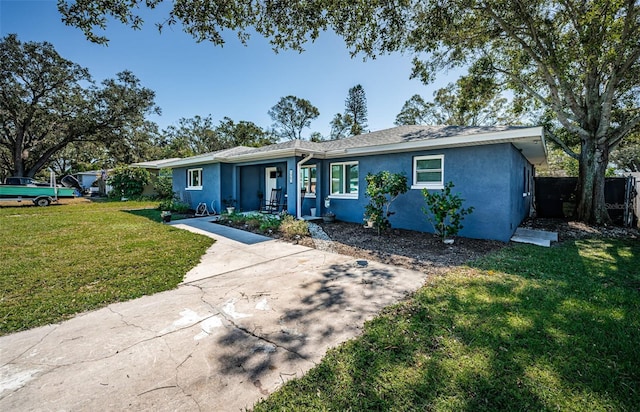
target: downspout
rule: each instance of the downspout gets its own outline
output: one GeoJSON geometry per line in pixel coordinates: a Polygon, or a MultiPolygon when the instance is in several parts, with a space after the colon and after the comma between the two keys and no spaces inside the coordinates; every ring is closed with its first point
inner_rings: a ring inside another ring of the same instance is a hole
{"type": "Polygon", "coordinates": [[[301,166],[308,161],[314,157],[314,154],[309,154],[297,163],[296,178],[297,181],[296,186],[296,215],[297,219],[301,219],[302,215],[301,214],[302,205],[301,196],[302,191],[301,190],[301,184],[300,180],[301,170],[301,166]]]}

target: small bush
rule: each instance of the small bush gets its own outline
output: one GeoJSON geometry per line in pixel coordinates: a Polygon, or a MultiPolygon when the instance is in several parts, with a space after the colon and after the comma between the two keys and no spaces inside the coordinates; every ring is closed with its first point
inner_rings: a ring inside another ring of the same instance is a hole
{"type": "Polygon", "coordinates": [[[154,188],[156,192],[159,199],[173,199],[174,195],[172,183],[172,175],[166,175],[160,174],[154,184],[154,188]]]}
{"type": "Polygon", "coordinates": [[[293,237],[297,235],[302,236],[306,236],[309,234],[307,222],[303,220],[298,220],[290,215],[284,216],[280,225],[280,231],[284,236],[289,237],[293,237]]]}
{"type": "Polygon", "coordinates": [[[379,235],[386,229],[392,227],[388,217],[396,213],[390,210],[392,202],[400,195],[408,191],[407,176],[401,173],[397,173],[393,174],[388,171],[382,171],[374,175],[369,172],[366,177],[367,187],[366,186],[365,196],[370,198],[370,202],[365,208],[365,213],[364,222],[371,221],[373,225],[379,235]]]}
{"type": "Polygon", "coordinates": [[[473,212],[474,207],[465,208],[461,207],[464,201],[458,194],[452,194],[451,191],[454,186],[453,182],[448,182],[440,192],[431,193],[426,189],[421,190],[427,206],[423,211],[433,226],[436,234],[440,235],[444,241],[446,238],[457,235],[459,231],[463,228],[462,221],[465,216],[473,212]]]}
{"type": "Polygon", "coordinates": [[[166,210],[178,213],[185,213],[189,211],[190,205],[177,199],[173,198],[171,199],[163,200],[159,205],[158,209],[163,211],[167,211],[166,210]]]}
{"type": "Polygon", "coordinates": [[[109,195],[116,198],[125,197],[125,198],[134,199],[141,196],[145,186],[150,182],[150,174],[146,169],[127,166],[123,167],[118,167],[112,172],[107,181],[113,188],[109,195]]]}
{"type": "Polygon", "coordinates": [[[267,216],[263,216],[259,229],[264,233],[268,232],[269,230],[276,231],[279,229],[282,222],[277,216],[265,215],[267,216]]]}

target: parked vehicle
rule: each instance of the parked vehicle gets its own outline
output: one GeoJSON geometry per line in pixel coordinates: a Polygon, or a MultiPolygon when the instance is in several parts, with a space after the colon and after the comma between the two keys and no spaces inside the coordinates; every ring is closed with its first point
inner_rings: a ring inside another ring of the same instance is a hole
{"type": "Polygon", "coordinates": [[[50,183],[38,182],[28,177],[8,177],[0,186],[0,201],[16,201],[31,200],[36,206],[48,206],[53,202],[57,202],[59,198],[74,198],[79,192],[76,192],[80,186],[78,181],[71,176],[65,176],[61,181],[62,185],[56,185],[55,177],[52,173],[50,183]]]}

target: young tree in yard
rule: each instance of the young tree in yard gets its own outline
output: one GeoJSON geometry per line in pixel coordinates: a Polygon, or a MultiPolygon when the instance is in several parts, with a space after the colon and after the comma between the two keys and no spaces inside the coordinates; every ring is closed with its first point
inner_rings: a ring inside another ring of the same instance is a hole
{"type": "MultiPolygon", "coordinates": [[[[493,77],[499,87],[510,90],[516,98],[535,99],[540,106],[551,113],[558,128],[547,131],[546,137],[554,141],[579,162],[579,219],[594,223],[610,222],[604,199],[604,178],[611,151],[624,141],[640,123],[640,3],[636,0],[544,0],[530,1],[498,0],[488,1],[474,0],[382,2],[377,1],[347,2],[293,0],[286,2],[256,2],[252,0],[240,0],[231,6],[227,3],[207,2],[211,7],[202,8],[200,2],[175,2],[166,21],[170,24],[183,23],[184,29],[199,41],[208,40],[218,44],[225,43],[220,32],[224,29],[235,30],[242,41],[247,41],[249,28],[268,37],[275,48],[303,49],[303,44],[329,28],[342,37],[353,54],[362,53],[370,57],[393,52],[401,52],[414,55],[413,75],[426,82],[431,82],[440,70],[459,67],[470,67],[472,71],[493,77]],[[570,149],[576,142],[579,150],[570,149]]],[[[66,23],[80,28],[94,41],[107,41],[94,34],[95,28],[104,28],[109,16],[137,28],[143,23],[133,12],[143,1],[117,0],[106,2],[73,2],[62,0],[58,4],[66,23]]],[[[163,1],[143,2],[151,8],[163,1]]]]}
{"type": "Polygon", "coordinates": [[[280,99],[278,103],[271,108],[268,113],[274,122],[277,135],[282,138],[289,140],[302,139],[302,129],[310,127],[312,120],[317,118],[320,114],[319,110],[314,106],[308,100],[289,95],[280,99]]]}
{"type": "Polygon", "coordinates": [[[408,187],[406,175],[398,173],[393,174],[388,171],[382,171],[374,175],[370,173],[367,174],[366,179],[367,185],[365,195],[370,199],[369,204],[365,206],[365,214],[364,218],[365,222],[372,222],[379,236],[386,228],[392,227],[388,218],[395,213],[390,210],[391,204],[399,195],[408,192],[408,187]]]}
{"type": "Polygon", "coordinates": [[[436,234],[441,236],[444,242],[449,238],[457,235],[463,227],[462,222],[465,216],[473,212],[473,207],[465,208],[461,207],[464,201],[459,194],[454,194],[450,192],[454,186],[453,182],[448,182],[440,192],[435,191],[431,192],[427,189],[422,189],[422,193],[427,207],[422,209],[428,220],[433,226],[436,234]]]}
{"type": "Polygon", "coordinates": [[[345,102],[345,111],[344,113],[345,117],[349,116],[351,120],[350,135],[358,135],[365,131],[367,124],[367,103],[364,88],[359,84],[349,89],[348,96],[345,102]]]}
{"type": "Polygon", "coordinates": [[[119,73],[116,79],[106,79],[99,88],[91,83],[91,78],[87,70],[61,57],[50,43],[20,42],[15,35],[8,35],[0,41],[0,144],[2,148],[0,155],[3,166],[11,175],[32,177],[51,162],[54,157],[72,143],[92,142],[108,148],[116,148],[145,126],[144,116],[155,109],[154,94],[151,90],[141,87],[137,78],[130,72],[119,73]],[[84,86],[89,81],[90,87],[84,86]]]}

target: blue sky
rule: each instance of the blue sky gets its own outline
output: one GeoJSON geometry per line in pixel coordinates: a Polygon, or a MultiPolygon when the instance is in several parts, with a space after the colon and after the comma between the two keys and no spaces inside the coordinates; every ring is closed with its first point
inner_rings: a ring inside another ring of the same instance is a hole
{"type": "Polygon", "coordinates": [[[328,136],[329,124],[335,113],[342,113],[349,88],[357,84],[362,84],[367,96],[369,129],[373,131],[391,127],[404,102],[416,93],[431,101],[434,90],[456,79],[441,73],[438,83],[426,86],[416,79],[410,80],[411,56],[396,54],[362,62],[362,57],[351,58],[342,39],[330,33],[323,33],[316,43],[308,44],[305,52],[282,51],[276,55],[263,37],[254,35],[244,47],[230,31],[226,37],[228,41],[223,48],[207,43],[197,43],[177,25],[158,33],[154,23],[161,20],[162,14],[149,15],[142,30],[136,31],[115,22],[109,25],[105,33],[110,40],[109,46],[92,44],[85,39],[81,31],[63,24],[54,0],[0,0],[0,36],[16,32],[20,41],[51,42],[61,56],[88,68],[96,82],[113,76],[119,71],[130,70],[141,80],[142,85],[156,91],[156,103],[162,108],[162,116],[149,117],[162,128],[175,123],[181,118],[212,114],[215,124],[226,115],[235,121],[248,120],[268,129],[273,123],[267,112],[282,96],[291,95],[307,99],[320,110],[320,115],[304,133],[308,136],[313,130],[328,136]]]}

